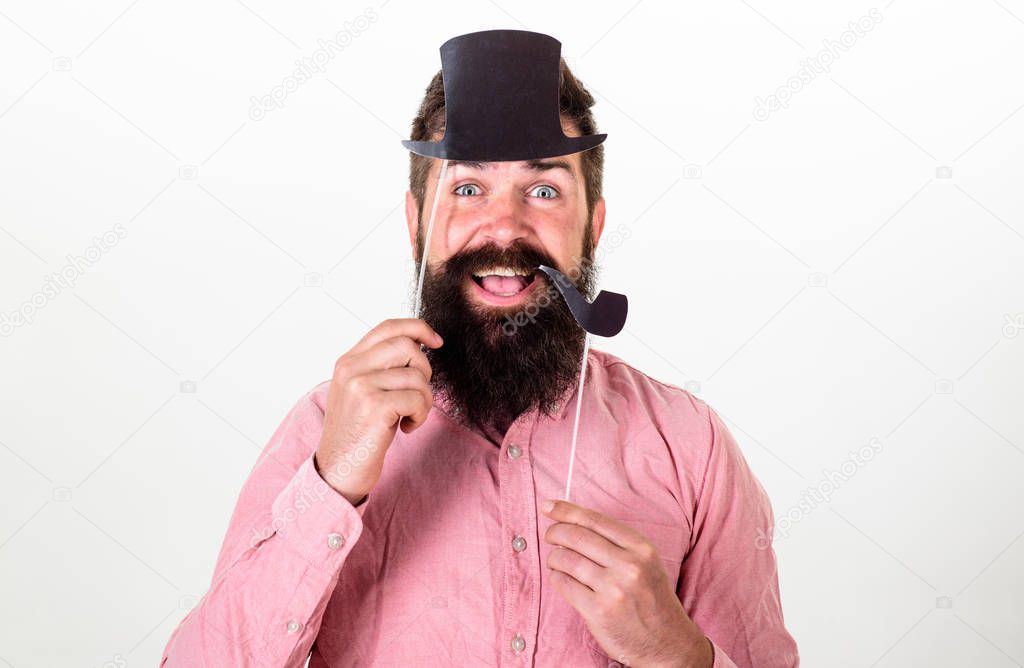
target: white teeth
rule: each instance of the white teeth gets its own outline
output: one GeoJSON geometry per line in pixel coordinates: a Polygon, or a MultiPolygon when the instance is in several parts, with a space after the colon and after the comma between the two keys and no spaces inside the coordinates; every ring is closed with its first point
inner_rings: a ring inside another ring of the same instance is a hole
{"type": "Polygon", "coordinates": [[[479,278],[489,275],[495,275],[507,277],[516,276],[528,276],[529,273],[517,270],[507,267],[500,267],[496,266],[474,273],[474,276],[479,278]]]}

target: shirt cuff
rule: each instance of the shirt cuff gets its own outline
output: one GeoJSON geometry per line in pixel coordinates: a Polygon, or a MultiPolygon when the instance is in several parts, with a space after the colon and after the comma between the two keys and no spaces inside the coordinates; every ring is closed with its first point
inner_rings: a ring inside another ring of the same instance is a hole
{"type": "Polygon", "coordinates": [[[274,533],[311,565],[334,579],[361,534],[363,525],[362,516],[367,505],[366,499],[356,507],[327,483],[316,470],[312,454],[300,466],[290,482],[274,501],[272,508],[274,533]]]}
{"type": "Polygon", "coordinates": [[[714,641],[708,638],[713,650],[713,661],[712,668],[737,668],[737,666],[714,641]]]}

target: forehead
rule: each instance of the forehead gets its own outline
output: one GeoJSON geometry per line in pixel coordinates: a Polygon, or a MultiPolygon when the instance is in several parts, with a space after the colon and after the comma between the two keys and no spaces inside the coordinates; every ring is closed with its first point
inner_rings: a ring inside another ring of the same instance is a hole
{"type": "Polygon", "coordinates": [[[522,171],[533,172],[559,171],[576,181],[579,168],[579,159],[577,154],[558,157],[517,161],[480,161],[448,160],[449,170],[460,166],[462,170],[474,170],[486,172],[518,172],[522,171]]]}

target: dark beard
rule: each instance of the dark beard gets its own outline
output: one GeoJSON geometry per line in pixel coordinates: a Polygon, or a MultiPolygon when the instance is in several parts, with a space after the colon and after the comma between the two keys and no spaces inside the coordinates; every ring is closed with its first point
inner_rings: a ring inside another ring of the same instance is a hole
{"type": "Polygon", "coordinates": [[[431,385],[435,392],[442,393],[457,411],[458,419],[477,428],[493,427],[503,432],[518,416],[535,407],[549,415],[555,413],[557,399],[577,383],[585,335],[552,283],[540,272],[535,272],[533,292],[523,304],[507,308],[483,306],[469,301],[466,283],[476,271],[497,265],[531,272],[539,263],[558,268],[568,276],[584,296],[591,297],[594,279],[593,249],[588,227],[583,250],[583,259],[571,268],[558,267],[550,256],[519,241],[504,249],[491,244],[453,255],[437,269],[428,265],[423,288],[421,317],[445,339],[441,348],[424,350],[432,367],[431,385]]]}

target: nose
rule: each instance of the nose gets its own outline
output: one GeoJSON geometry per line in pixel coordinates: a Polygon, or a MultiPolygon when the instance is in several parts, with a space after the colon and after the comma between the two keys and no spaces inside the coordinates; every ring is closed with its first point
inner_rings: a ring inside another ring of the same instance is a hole
{"type": "Polygon", "coordinates": [[[518,200],[515,193],[503,193],[492,198],[484,215],[485,222],[482,231],[483,240],[504,248],[529,235],[530,228],[524,206],[518,200]]]}

